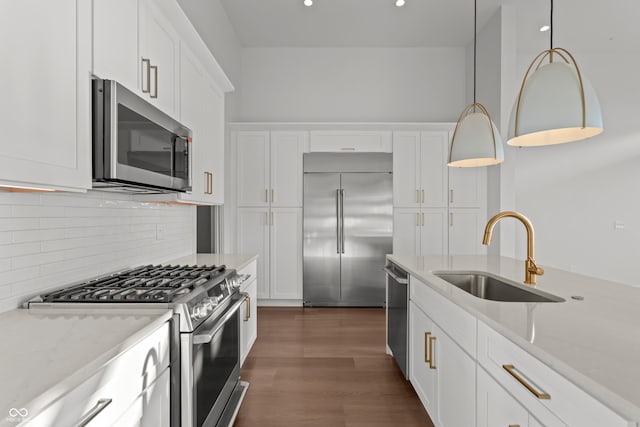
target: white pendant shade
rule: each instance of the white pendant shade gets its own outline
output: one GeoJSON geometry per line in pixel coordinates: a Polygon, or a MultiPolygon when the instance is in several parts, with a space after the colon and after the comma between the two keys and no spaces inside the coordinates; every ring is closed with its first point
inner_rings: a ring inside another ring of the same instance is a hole
{"type": "Polygon", "coordinates": [[[573,63],[568,63],[561,59],[539,66],[529,77],[525,76],[519,97],[516,101],[510,118],[508,144],[516,146],[537,146],[557,144],[580,140],[594,136],[603,131],[602,115],[598,98],[589,81],[583,77],[570,54],[561,48],[558,53],[569,57],[573,63]]]}
{"type": "Polygon", "coordinates": [[[501,137],[498,131],[484,107],[479,104],[474,104],[466,108],[456,126],[452,140],[448,165],[454,167],[479,167],[500,164],[504,159],[504,154],[501,137]]]}

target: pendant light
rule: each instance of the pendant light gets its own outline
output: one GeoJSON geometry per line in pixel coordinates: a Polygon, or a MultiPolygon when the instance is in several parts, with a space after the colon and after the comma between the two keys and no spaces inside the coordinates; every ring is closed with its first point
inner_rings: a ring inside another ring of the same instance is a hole
{"type": "Polygon", "coordinates": [[[457,122],[451,142],[448,166],[453,167],[477,167],[495,165],[504,161],[504,155],[501,137],[486,108],[481,104],[476,102],[477,34],[476,28],[477,24],[477,0],[474,0],[474,22],[473,71],[473,104],[469,105],[464,109],[457,122]]]}
{"type": "Polygon", "coordinates": [[[531,63],[526,72],[510,118],[508,145],[518,146],[537,146],[557,144],[580,140],[594,136],[603,131],[602,114],[597,96],[590,83],[582,74],[573,56],[566,49],[553,47],[553,0],[550,0],[550,48],[537,55],[531,63]]]}

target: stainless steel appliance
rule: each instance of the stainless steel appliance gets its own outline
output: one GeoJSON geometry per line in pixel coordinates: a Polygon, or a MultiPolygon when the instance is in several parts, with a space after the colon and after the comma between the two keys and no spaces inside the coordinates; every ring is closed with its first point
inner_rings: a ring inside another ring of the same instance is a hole
{"type": "Polygon", "coordinates": [[[303,246],[303,298],[305,306],[385,306],[385,280],[381,270],[385,263],[385,255],[392,252],[392,155],[384,153],[312,153],[304,155],[303,246]]]}
{"type": "Polygon", "coordinates": [[[146,193],[185,192],[191,189],[191,172],[190,145],[192,134],[190,130],[115,81],[96,79],[93,84],[93,188],[99,189],[132,193],[146,193]]]}
{"type": "Polygon", "coordinates": [[[174,337],[171,352],[171,402],[172,426],[190,427],[211,426],[227,427],[232,424],[249,384],[240,380],[240,327],[239,308],[245,301],[246,295],[239,292],[240,283],[249,278],[223,266],[155,266],[149,265],[136,268],[74,285],[36,298],[28,302],[29,309],[48,308],[76,308],[81,304],[99,304],[111,307],[137,309],[151,307],[165,307],[174,309],[174,337]]]}
{"type": "Polygon", "coordinates": [[[409,298],[408,285],[408,274],[393,263],[389,263],[384,269],[387,276],[387,343],[397,363],[406,379],[408,379],[408,315],[409,298]]]}

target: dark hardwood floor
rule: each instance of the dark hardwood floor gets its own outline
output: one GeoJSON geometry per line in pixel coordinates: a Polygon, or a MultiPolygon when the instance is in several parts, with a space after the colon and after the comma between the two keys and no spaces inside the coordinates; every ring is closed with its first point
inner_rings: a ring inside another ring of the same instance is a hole
{"type": "Polygon", "coordinates": [[[258,338],[241,371],[241,377],[251,383],[234,427],[256,427],[313,426],[332,427],[433,426],[409,382],[404,380],[400,371],[391,357],[385,354],[385,314],[382,308],[272,308],[260,307],[258,311],[258,338]]]}

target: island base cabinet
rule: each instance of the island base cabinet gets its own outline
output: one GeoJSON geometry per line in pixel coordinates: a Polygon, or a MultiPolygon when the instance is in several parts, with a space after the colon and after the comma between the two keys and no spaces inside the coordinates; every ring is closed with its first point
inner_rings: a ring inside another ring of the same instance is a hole
{"type": "Polygon", "coordinates": [[[545,424],[541,423],[536,419],[512,396],[503,388],[483,369],[479,367],[478,371],[477,388],[477,427],[511,426],[528,427],[566,427],[566,425],[556,418],[548,417],[545,424]]]}
{"type": "Polygon", "coordinates": [[[626,420],[552,369],[548,365],[537,359],[517,345],[479,321],[478,328],[478,362],[487,372],[543,425],[547,426],[620,427],[637,426],[632,422],[626,420]]]}
{"type": "Polygon", "coordinates": [[[476,417],[475,398],[476,387],[475,382],[476,362],[461,348],[413,302],[410,305],[410,329],[412,346],[410,350],[410,375],[412,383],[435,425],[441,427],[474,426],[476,417]]]}

